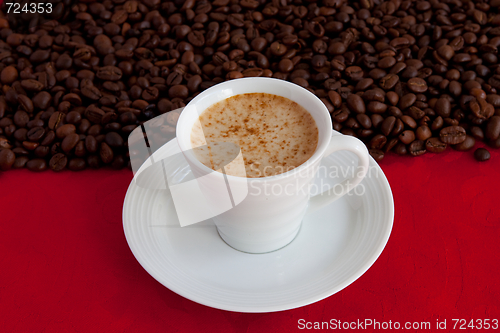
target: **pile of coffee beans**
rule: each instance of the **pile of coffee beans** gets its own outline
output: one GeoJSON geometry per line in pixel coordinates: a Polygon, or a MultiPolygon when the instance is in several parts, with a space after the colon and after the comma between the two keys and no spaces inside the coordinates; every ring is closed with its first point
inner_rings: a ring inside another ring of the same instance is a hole
{"type": "MultiPolygon", "coordinates": [[[[500,69],[498,58],[500,42],[500,1],[434,0],[426,1],[392,0],[388,1],[370,0],[351,1],[341,0],[169,0],[87,0],[79,2],[63,1],[54,4],[54,14],[27,17],[13,14],[0,16],[0,170],[26,167],[31,170],[79,170],[107,165],[119,169],[130,164],[126,138],[136,127],[157,116],[182,107],[200,92],[222,81],[251,76],[271,77],[291,81],[315,93],[331,112],[334,129],[359,138],[365,142],[374,158],[379,162],[388,151],[417,156],[427,152],[440,153],[449,146],[457,150],[470,150],[479,139],[496,148],[500,147],[500,69]]],[[[174,123],[164,123],[164,132],[172,134],[174,123]]],[[[488,155],[481,151],[477,155],[484,161],[488,155]]]]}

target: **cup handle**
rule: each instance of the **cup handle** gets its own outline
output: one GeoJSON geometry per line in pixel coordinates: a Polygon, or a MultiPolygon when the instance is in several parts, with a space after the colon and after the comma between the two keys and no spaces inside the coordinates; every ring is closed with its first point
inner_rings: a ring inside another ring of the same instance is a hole
{"type": "Polygon", "coordinates": [[[331,189],[325,191],[310,198],[307,214],[311,213],[329,204],[343,196],[360,183],[367,173],[369,164],[369,153],[364,143],[360,140],[352,136],[342,135],[332,131],[332,137],[330,142],[323,157],[328,156],[334,152],[342,150],[346,150],[355,153],[359,160],[357,168],[354,173],[354,177],[345,180],[336,186],[340,186],[342,190],[339,194],[331,189]]]}

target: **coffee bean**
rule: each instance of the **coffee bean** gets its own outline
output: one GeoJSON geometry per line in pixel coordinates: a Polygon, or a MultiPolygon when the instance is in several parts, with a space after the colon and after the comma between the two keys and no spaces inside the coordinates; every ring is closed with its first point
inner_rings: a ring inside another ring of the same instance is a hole
{"type": "Polygon", "coordinates": [[[428,90],[427,83],[423,79],[416,77],[417,78],[412,78],[408,80],[408,88],[412,91],[418,93],[422,93],[428,90]]]}
{"type": "Polygon", "coordinates": [[[110,132],[106,134],[105,138],[105,142],[112,148],[118,148],[122,147],[124,142],[122,138],[118,133],[114,132],[110,132]]]}
{"type": "Polygon", "coordinates": [[[412,156],[419,156],[425,153],[426,153],[426,146],[423,140],[416,140],[412,142],[409,147],[409,151],[412,156]]]}
{"type": "Polygon", "coordinates": [[[371,139],[368,145],[369,148],[376,149],[382,149],[385,145],[387,143],[387,139],[384,135],[378,134],[371,139]]]}
{"type": "Polygon", "coordinates": [[[16,156],[12,150],[8,149],[4,149],[0,150],[0,170],[5,171],[11,168],[15,161],[16,157],[16,156]]]}
{"type": "Polygon", "coordinates": [[[86,167],[86,163],[85,159],[81,158],[74,158],[70,160],[67,166],[69,170],[74,171],[80,171],[85,169],[86,167]]]}
{"type": "Polygon", "coordinates": [[[345,69],[345,73],[347,77],[354,81],[358,81],[361,80],[364,74],[363,69],[357,66],[350,66],[352,67],[348,67],[345,69]]]}
{"type": "Polygon", "coordinates": [[[486,161],[490,159],[490,153],[487,149],[483,148],[479,148],[474,152],[474,156],[476,160],[482,162],[482,161],[486,161]]]}
{"type": "Polygon", "coordinates": [[[412,93],[409,93],[405,95],[399,100],[399,106],[401,109],[405,109],[411,106],[415,103],[416,99],[416,95],[412,93]]]}
{"type": "Polygon", "coordinates": [[[387,109],[387,105],[383,103],[376,101],[372,101],[368,104],[367,108],[370,112],[378,114],[380,114],[384,113],[387,109]]]}
{"type": "Polygon", "coordinates": [[[446,149],[447,145],[447,144],[443,142],[438,138],[434,138],[436,137],[427,139],[425,144],[426,146],[426,150],[435,153],[440,153],[444,151],[446,149]]]}
{"type": "Polygon", "coordinates": [[[58,154],[53,155],[49,162],[49,168],[54,171],[58,172],[63,170],[66,167],[68,160],[65,154],[60,153],[56,153],[58,154]]]}
{"type": "Polygon", "coordinates": [[[366,110],[365,105],[362,99],[359,95],[353,94],[352,94],[348,96],[346,101],[348,106],[350,110],[356,113],[365,113],[366,110]]]}
{"type": "Polygon", "coordinates": [[[441,129],[440,133],[440,137],[441,141],[447,144],[458,144],[463,142],[466,138],[466,132],[464,128],[459,126],[450,126],[442,129],[441,129]]]}
{"type": "Polygon", "coordinates": [[[45,135],[45,131],[43,127],[34,127],[28,131],[27,134],[27,139],[30,141],[39,141],[45,135]]]}
{"type": "Polygon", "coordinates": [[[70,134],[74,134],[76,131],[76,127],[72,124],[66,124],[57,128],[55,133],[56,133],[57,138],[62,139],[69,135],[70,134]]]}
{"type": "Polygon", "coordinates": [[[399,78],[397,75],[393,74],[389,74],[385,76],[380,80],[380,87],[386,90],[390,90],[391,89],[399,82],[399,78]]]}
{"type": "Polygon", "coordinates": [[[13,163],[12,168],[17,169],[24,168],[26,164],[29,160],[30,159],[26,156],[18,156],[20,157],[16,157],[14,164],[13,163]]]}
{"type": "Polygon", "coordinates": [[[79,141],[80,139],[79,135],[75,133],[71,133],[67,135],[66,135],[63,140],[61,144],[61,148],[63,152],[68,153],[74,148],[79,141]]]}
{"type": "Polygon", "coordinates": [[[384,136],[389,136],[389,135],[392,131],[395,125],[396,121],[396,117],[392,116],[389,116],[382,122],[381,127],[382,134],[386,135],[384,136]]]}
{"type": "Polygon", "coordinates": [[[369,116],[365,114],[358,114],[357,113],[356,118],[361,126],[367,129],[371,128],[372,124],[372,122],[369,116]]]}
{"type": "Polygon", "coordinates": [[[382,150],[376,149],[369,149],[369,154],[374,158],[376,162],[380,162],[384,157],[384,152],[382,150]]]}
{"type": "Polygon", "coordinates": [[[406,130],[399,135],[399,139],[402,143],[407,144],[409,144],[415,140],[415,134],[414,132],[410,130],[406,130]]]}
{"type": "Polygon", "coordinates": [[[476,126],[472,126],[470,130],[472,136],[476,139],[480,140],[484,140],[484,133],[483,131],[480,127],[476,126]]]}
{"type": "Polygon", "coordinates": [[[402,119],[396,119],[394,126],[390,135],[394,136],[398,136],[404,129],[404,123],[400,120],[402,119]]]}
{"type": "Polygon", "coordinates": [[[20,111],[22,110],[15,112],[13,119],[15,125],[22,128],[26,127],[29,120],[29,115],[24,111],[20,111]]]}
{"type": "Polygon", "coordinates": [[[372,89],[364,92],[363,97],[365,100],[372,101],[384,102],[385,100],[384,92],[382,90],[378,89],[372,89]]]}
{"type": "Polygon", "coordinates": [[[17,69],[13,66],[7,66],[1,71],[0,76],[0,81],[4,84],[10,84],[16,81],[18,77],[18,73],[17,69]]]}
{"type": "Polygon", "coordinates": [[[46,159],[42,159],[38,158],[36,159],[30,160],[26,163],[26,167],[31,171],[43,171],[47,168],[47,164],[45,160],[46,159]]]}
{"type": "MultiPolygon", "coordinates": [[[[0,149],[11,149],[13,147],[7,139],[3,137],[0,137],[0,149]]],[[[26,131],[28,130],[24,129],[22,130],[26,131]]],[[[20,139],[19,141],[21,141],[20,139]]]]}
{"type": "Polygon", "coordinates": [[[88,166],[95,169],[100,167],[101,166],[101,162],[99,156],[95,155],[89,155],[87,158],[87,162],[88,166]]]}
{"type": "Polygon", "coordinates": [[[100,146],[100,151],[99,153],[101,160],[104,164],[108,164],[112,162],[114,157],[114,155],[112,149],[106,143],[102,142],[100,146]]]}
{"type": "Polygon", "coordinates": [[[22,145],[23,147],[29,151],[34,151],[39,145],[40,144],[36,142],[24,141],[23,140],[22,145]]]}
{"type": "Polygon", "coordinates": [[[378,67],[384,69],[389,68],[395,65],[396,64],[396,60],[394,57],[390,56],[386,57],[384,57],[378,61],[378,67]]]}
{"type": "Polygon", "coordinates": [[[335,108],[339,108],[340,107],[342,103],[342,99],[340,95],[335,91],[329,91],[328,94],[328,96],[332,104],[335,108]]]}
{"type": "Polygon", "coordinates": [[[461,143],[452,146],[454,150],[465,151],[472,149],[474,146],[476,141],[473,136],[467,135],[465,140],[461,143]]]}
{"type": "Polygon", "coordinates": [[[487,139],[492,141],[498,139],[500,136],[500,116],[496,115],[496,116],[491,117],[488,122],[486,127],[485,136],[487,139]]]}
{"type": "Polygon", "coordinates": [[[96,74],[97,78],[107,81],[117,81],[121,79],[122,75],[122,71],[120,68],[113,66],[105,66],[99,68],[96,74]]]}
{"type": "Polygon", "coordinates": [[[419,127],[418,127],[416,131],[416,135],[417,139],[424,141],[431,137],[432,136],[432,132],[428,126],[424,125],[419,127]]]}
{"type": "Polygon", "coordinates": [[[441,97],[441,98],[438,99],[434,108],[434,109],[439,116],[444,117],[449,117],[451,113],[451,105],[449,100],[450,99],[441,97]]]}
{"type": "Polygon", "coordinates": [[[415,120],[411,117],[407,115],[404,115],[400,117],[400,120],[407,126],[413,129],[415,129],[417,126],[417,124],[415,120]]]}
{"type": "Polygon", "coordinates": [[[88,135],[85,140],[85,147],[88,152],[94,154],[92,153],[96,153],[98,148],[97,142],[94,136],[90,135],[88,135]]]}
{"type": "Polygon", "coordinates": [[[50,152],[50,147],[46,146],[44,146],[38,145],[34,150],[34,155],[37,157],[44,158],[48,156],[50,152]]]}
{"type": "Polygon", "coordinates": [[[17,101],[22,108],[23,109],[28,113],[32,113],[34,109],[33,104],[33,102],[27,96],[23,95],[18,95],[17,101]]]}
{"type": "Polygon", "coordinates": [[[399,155],[405,155],[407,154],[407,150],[406,145],[400,142],[401,143],[396,144],[393,149],[394,152],[399,155]]]}

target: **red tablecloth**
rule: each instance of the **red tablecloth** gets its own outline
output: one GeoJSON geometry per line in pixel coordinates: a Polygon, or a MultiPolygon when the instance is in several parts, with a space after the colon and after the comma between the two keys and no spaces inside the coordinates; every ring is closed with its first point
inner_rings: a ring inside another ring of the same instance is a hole
{"type": "Polygon", "coordinates": [[[429,322],[434,330],[437,322],[446,320],[448,329],[453,328],[455,319],[487,319],[500,319],[500,244],[500,152],[493,151],[491,160],[484,163],[475,162],[472,152],[461,153],[450,150],[441,155],[427,154],[418,158],[390,155],[380,163],[393,189],[395,204],[395,219],[392,234],[382,255],[362,277],[340,292],[320,302],[294,310],[264,314],[246,314],[221,311],[197,304],[173,293],[154,280],[136,261],[127,245],[122,227],[122,203],[132,175],[130,171],[88,170],[78,173],[66,171],[58,174],[51,172],[35,173],[24,170],[0,173],[0,332],[18,332],[136,332],[265,332],[298,331],[308,323],[336,320],[348,322],[370,320],[384,323],[429,322]]]}

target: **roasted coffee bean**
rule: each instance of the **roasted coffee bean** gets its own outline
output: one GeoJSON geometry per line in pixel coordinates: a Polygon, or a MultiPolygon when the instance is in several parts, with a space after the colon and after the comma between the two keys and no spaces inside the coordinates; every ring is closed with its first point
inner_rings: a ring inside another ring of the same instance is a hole
{"type": "Polygon", "coordinates": [[[484,134],[483,130],[479,127],[478,126],[474,126],[470,128],[471,135],[476,139],[480,140],[484,140],[484,134]]]}
{"type": "Polygon", "coordinates": [[[92,123],[98,124],[102,122],[101,121],[105,113],[104,111],[93,104],[92,104],[87,107],[87,108],[84,113],[85,117],[92,123]]]}
{"type": "Polygon", "coordinates": [[[102,142],[100,146],[100,150],[99,153],[101,160],[104,164],[108,164],[112,162],[114,157],[113,151],[112,150],[109,146],[109,145],[104,142],[102,142]]]}
{"type": "Polygon", "coordinates": [[[384,135],[378,134],[371,139],[368,145],[369,148],[376,149],[382,149],[385,145],[387,143],[387,139],[384,135]]]}
{"type": "Polygon", "coordinates": [[[43,156],[48,148],[52,154],[69,149],[71,139],[77,141],[68,153],[76,171],[82,166],[99,167],[103,155],[107,165],[118,168],[128,164],[126,136],[149,119],[184,106],[200,92],[222,81],[247,77],[273,77],[293,82],[316,94],[327,107],[336,130],[362,138],[378,160],[389,150],[405,155],[415,141],[434,142],[439,147],[448,143],[460,149],[472,141],[460,128],[477,140],[485,140],[492,146],[500,145],[500,74],[497,51],[500,44],[496,3],[438,3],[423,1],[369,3],[365,1],[356,6],[331,2],[274,1],[266,4],[255,0],[199,2],[189,0],[160,4],[155,2],[117,1],[57,6],[54,27],[43,20],[34,25],[21,16],[14,23],[3,26],[4,47],[0,55],[0,149],[24,150],[28,158],[43,156]],[[410,131],[415,137],[407,146],[398,140],[400,136],[407,142],[410,131]]]}
{"type": "Polygon", "coordinates": [[[490,153],[487,149],[483,148],[479,148],[475,150],[474,155],[475,159],[480,162],[489,160],[491,156],[490,157],[490,153]]]}
{"type": "MultiPolygon", "coordinates": [[[[14,139],[20,142],[28,140],[27,139],[27,137],[28,129],[24,128],[18,128],[13,134],[14,139]]],[[[13,147],[8,143],[7,139],[0,139],[0,148],[7,148],[9,149],[13,147]]]]}
{"type": "Polygon", "coordinates": [[[426,153],[426,146],[423,140],[414,140],[409,146],[409,151],[412,156],[418,156],[423,154],[426,153]]]}
{"type": "Polygon", "coordinates": [[[392,131],[396,122],[396,117],[392,116],[389,116],[382,122],[381,127],[382,134],[383,134],[386,136],[388,136],[392,131]]]}
{"type": "Polygon", "coordinates": [[[36,159],[30,160],[26,163],[26,167],[31,171],[44,171],[47,167],[47,162],[43,159],[38,158],[36,159]]]}
{"type": "Polygon", "coordinates": [[[441,141],[447,144],[458,144],[463,142],[466,138],[466,132],[464,128],[459,126],[451,126],[441,129],[441,130],[439,134],[440,136],[441,141]]]}
{"type": "Polygon", "coordinates": [[[380,87],[386,90],[389,90],[393,88],[399,81],[399,77],[395,74],[389,74],[385,76],[380,80],[380,87]]]}
{"type": "Polygon", "coordinates": [[[15,161],[16,157],[16,156],[12,150],[8,149],[1,149],[0,152],[0,170],[5,171],[11,168],[15,161]]]}
{"type": "Polygon", "coordinates": [[[400,142],[401,143],[396,144],[393,149],[394,152],[399,155],[406,155],[407,153],[407,149],[406,145],[400,142]]]}
{"type": "Polygon", "coordinates": [[[396,121],[392,130],[391,135],[393,136],[397,136],[402,132],[404,128],[404,123],[400,120],[402,119],[396,119],[396,121]]]}
{"type": "Polygon", "coordinates": [[[435,153],[440,153],[444,151],[447,147],[447,144],[443,142],[438,138],[437,138],[433,137],[435,138],[430,138],[426,140],[426,150],[435,153]]]}
{"type": "Polygon", "coordinates": [[[365,105],[362,99],[359,95],[353,94],[352,94],[348,96],[346,101],[348,106],[350,110],[356,113],[365,113],[366,110],[365,105]]]}
{"type": "Polygon", "coordinates": [[[44,158],[48,156],[50,152],[50,147],[46,146],[44,146],[38,145],[34,150],[34,155],[37,157],[44,158]]]}
{"type": "Polygon", "coordinates": [[[369,116],[365,114],[358,114],[357,113],[356,118],[361,126],[367,129],[371,128],[372,126],[372,122],[369,116]]]}
{"type": "Polygon", "coordinates": [[[63,152],[68,153],[73,150],[74,147],[76,146],[80,139],[79,135],[75,133],[71,133],[64,137],[64,138],[61,144],[61,148],[63,152]]]}
{"type": "Polygon", "coordinates": [[[13,163],[12,168],[17,169],[24,168],[26,164],[29,160],[30,159],[26,156],[18,156],[20,157],[16,157],[14,164],[13,163]]]}
{"type": "Polygon", "coordinates": [[[49,168],[54,171],[58,172],[63,170],[66,167],[68,160],[66,155],[62,153],[58,153],[54,155],[50,158],[49,164],[49,168]]]}
{"type": "Polygon", "coordinates": [[[407,108],[411,106],[415,103],[416,99],[416,95],[412,93],[409,93],[405,95],[399,100],[399,106],[402,110],[407,108]]]}
{"type": "Polygon", "coordinates": [[[417,78],[413,78],[409,79],[407,85],[410,90],[416,93],[422,93],[428,90],[427,84],[424,79],[416,77],[417,78]]]}
{"type": "Polygon", "coordinates": [[[399,139],[402,143],[407,144],[409,144],[415,140],[415,134],[414,132],[410,130],[406,130],[399,135],[399,139]]]}
{"type": "Polygon", "coordinates": [[[43,127],[34,127],[28,131],[26,136],[29,141],[34,141],[34,142],[38,141],[45,135],[45,131],[43,127]]]}
{"type": "Polygon", "coordinates": [[[400,120],[407,126],[413,129],[415,129],[417,126],[417,124],[415,120],[411,117],[407,115],[404,115],[400,117],[400,120]]]}
{"type": "Polygon", "coordinates": [[[16,81],[18,77],[18,73],[17,69],[13,66],[7,66],[1,71],[0,76],[0,81],[4,84],[11,84],[16,81]]]}
{"type": "Polygon", "coordinates": [[[86,163],[85,159],[81,158],[74,158],[70,160],[67,166],[69,170],[74,171],[80,171],[85,169],[86,167],[86,163]]]}
{"type": "Polygon", "coordinates": [[[498,139],[500,136],[500,116],[498,115],[497,115],[490,118],[486,126],[485,136],[487,139],[492,141],[498,139]]]}
{"type": "Polygon", "coordinates": [[[376,101],[372,101],[368,104],[367,108],[370,112],[378,114],[380,114],[384,113],[387,109],[387,105],[384,103],[383,103],[376,101]]]}
{"type": "Polygon", "coordinates": [[[445,118],[450,116],[451,112],[451,105],[449,99],[444,97],[442,97],[437,100],[434,109],[438,115],[445,118]]]}
{"type": "Polygon", "coordinates": [[[474,146],[476,141],[473,136],[467,135],[465,140],[461,143],[452,146],[454,150],[465,151],[472,149],[474,146]]]}
{"type": "Polygon", "coordinates": [[[372,89],[364,92],[364,93],[362,96],[365,100],[372,101],[384,102],[385,100],[384,92],[382,90],[378,89],[372,89]]]}
{"type": "Polygon", "coordinates": [[[122,138],[118,133],[114,132],[110,132],[106,134],[105,138],[105,142],[112,148],[118,148],[122,147],[124,142],[122,138]]]}
{"type": "Polygon", "coordinates": [[[73,134],[76,133],[76,127],[72,124],[66,124],[57,128],[55,133],[56,133],[57,138],[62,139],[69,135],[69,134],[73,134]]]}
{"type": "Polygon", "coordinates": [[[85,147],[88,152],[93,154],[97,152],[98,146],[97,142],[94,136],[90,135],[87,135],[85,141],[85,147]]]}
{"type": "Polygon", "coordinates": [[[348,67],[345,69],[345,73],[347,77],[354,81],[358,81],[361,80],[364,74],[363,69],[357,66],[350,66],[352,67],[348,67]]]}
{"type": "Polygon", "coordinates": [[[13,118],[14,124],[18,127],[22,128],[26,127],[28,122],[29,122],[29,117],[28,113],[25,112],[20,110],[15,113],[13,118]]]}
{"type": "Polygon", "coordinates": [[[384,157],[384,152],[382,150],[378,149],[369,149],[369,154],[374,158],[376,162],[380,162],[384,157]]]}

